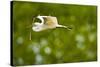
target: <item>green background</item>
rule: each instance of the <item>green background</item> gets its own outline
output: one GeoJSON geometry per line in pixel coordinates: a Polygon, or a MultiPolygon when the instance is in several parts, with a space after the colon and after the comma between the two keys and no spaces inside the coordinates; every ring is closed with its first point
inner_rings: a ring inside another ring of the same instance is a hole
{"type": "Polygon", "coordinates": [[[96,61],[97,59],[97,7],[95,6],[83,5],[65,4],[47,3],[28,2],[14,1],[12,3],[12,17],[13,35],[13,45],[12,43],[13,48],[11,49],[13,49],[12,53],[13,55],[12,60],[13,58],[13,65],[26,65],[43,64],[47,64],[66,63],[77,62],[96,61]],[[72,28],[73,29],[69,30],[62,28],[58,28],[47,30],[40,32],[34,32],[30,26],[33,22],[33,18],[37,16],[37,15],[41,15],[48,16],[48,15],[57,17],[59,24],[71,26],[72,28]],[[29,39],[30,35],[30,31],[32,34],[32,40],[29,39]]]}

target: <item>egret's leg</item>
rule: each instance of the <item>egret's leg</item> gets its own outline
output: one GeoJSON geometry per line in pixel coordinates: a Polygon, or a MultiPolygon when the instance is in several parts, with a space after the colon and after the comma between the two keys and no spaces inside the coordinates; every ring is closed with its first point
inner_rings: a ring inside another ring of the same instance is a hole
{"type": "Polygon", "coordinates": [[[69,30],[73,29],[72,28],[68,26],[61,25],[57,25],[57,27],[60,27],[65,28],[69,30]]]}

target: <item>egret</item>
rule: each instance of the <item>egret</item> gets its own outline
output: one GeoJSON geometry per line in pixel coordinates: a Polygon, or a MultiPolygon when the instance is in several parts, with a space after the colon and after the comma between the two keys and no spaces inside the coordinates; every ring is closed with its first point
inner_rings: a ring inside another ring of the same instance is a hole
{"type": "Polygon", "coordinates": [[[41,15],[37,16],[36,18],[40,19],[41,22],[35,22],[32,27],[32,30],[36,32],[38,32],[49,29],[53,29],[59,27],[66,28],[67,29],[71,29],[67,26],[66,26],[58,24],[57,17],[51,16],[39,16],[41,15]]]}

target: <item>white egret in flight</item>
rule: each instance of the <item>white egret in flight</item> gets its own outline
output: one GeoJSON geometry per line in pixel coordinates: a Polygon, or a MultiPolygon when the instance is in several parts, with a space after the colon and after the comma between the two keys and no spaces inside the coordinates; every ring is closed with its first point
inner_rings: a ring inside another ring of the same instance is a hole
{"type": "Polygon", "coordinates": [[[67,29],[71,29],[67,26],[66,26],[58,24],[57,18],[53,16],[42,16],[38,15],[40,16],[35,17],[41,20],[41,22],[35,22],[33,25],[32,30],[36,32],[38,32],[49,29],[53,29],[59,27],[66,28],[67,29]]]}

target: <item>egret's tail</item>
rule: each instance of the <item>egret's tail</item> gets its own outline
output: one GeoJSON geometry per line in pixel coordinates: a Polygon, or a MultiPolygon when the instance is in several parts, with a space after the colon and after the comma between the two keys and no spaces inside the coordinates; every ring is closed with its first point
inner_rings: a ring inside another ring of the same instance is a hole
{"type": "Polygon", "coordinates": [[[56,26],[59,27],[65,28],[69,30],[73,29],[69,26],[59,25],[56,26]]]}

